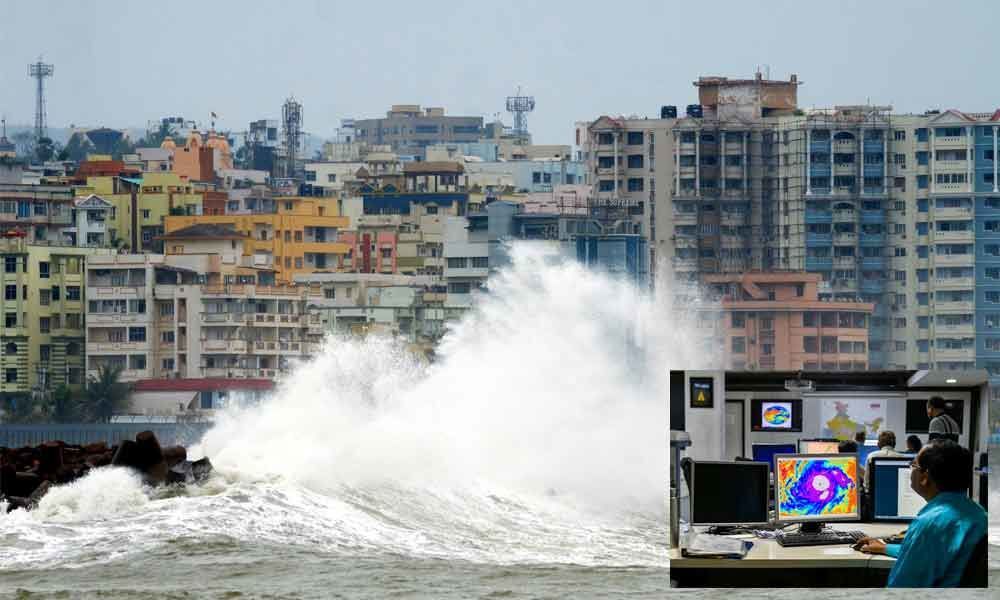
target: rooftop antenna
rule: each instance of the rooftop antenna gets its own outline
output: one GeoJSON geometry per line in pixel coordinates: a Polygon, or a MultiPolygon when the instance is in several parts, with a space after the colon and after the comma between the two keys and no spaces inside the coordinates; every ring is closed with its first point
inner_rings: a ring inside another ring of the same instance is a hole
{"type": "Polygon", "coordinates": [[[521,95],[521,88],[519,85],[515,96],[508,96],[506,99],[506,107],[507,111],[513,114],[513,133],[518,137],[526,140],[528,135],[527,126],[527,114],[533,111],[535,107],[535,100],[533,96],[525,96],[521,95]]]}
{"type": "Polygon", "coordinates": [[[284,131],[285,159],[285,177],[294,177],[296,160],[301,143],[303,116],[303,105],[291,96],[284,102],[282,113],[282,122],[284,131]]]}
{"type": "Polygon", "coordinates": [[[54,65],[43,63],[40,55],[38,61],[29,65],[29,76],[37,80],[36,95],[35,126],[34,125],[36,141],[46,136],[47,128],[44,95],[44,78],[53,76],[54,72],[54,65]]]}

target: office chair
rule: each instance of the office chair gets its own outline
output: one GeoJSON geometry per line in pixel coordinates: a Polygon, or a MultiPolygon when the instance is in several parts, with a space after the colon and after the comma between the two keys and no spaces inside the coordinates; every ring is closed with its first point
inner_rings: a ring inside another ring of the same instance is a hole
{"type": "Polygon", "coordinates": [[[976,545],[963,571],[959,586],[963,588],[978,587],[986,588],[988,584],[988,535],[984,535],[976,545]]]}

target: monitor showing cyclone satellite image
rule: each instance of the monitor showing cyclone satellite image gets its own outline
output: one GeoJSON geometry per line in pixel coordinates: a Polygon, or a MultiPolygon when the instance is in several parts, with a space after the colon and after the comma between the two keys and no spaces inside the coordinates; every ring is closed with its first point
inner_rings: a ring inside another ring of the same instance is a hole
{"type": "Polygon", "coordinates": [[[856,520],[860,515],[859,508],[858,461],[855,455],[780,455],[776,457],[775,494],[778,521],[787,523],[809,521],[856,520]]]}
{"type": "Polygon", "coordinates": [[[759,432],[802,432],[802,401],[797,399],[765,400],[755,399],[751,401],[751,430],[759,432]]]}

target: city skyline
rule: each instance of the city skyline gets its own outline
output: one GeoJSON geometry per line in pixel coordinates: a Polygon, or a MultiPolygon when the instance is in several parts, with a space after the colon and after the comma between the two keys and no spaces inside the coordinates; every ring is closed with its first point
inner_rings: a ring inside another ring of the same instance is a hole
{"type": "MultiPolygon", "coordinates": [[[[537,142],[571,143],[574,122],[603,114],[655,116],[662,104],[685,105],[697,101],[690,84],[702,74],[749,78],[758,67],[777,79],[796,72],[802,81],[800,107],[866,103],[891,104],[897,113],[919,113],[929,109],[987,110],[994,108],[1000,83],[971,76],[978,68],[974,61],[955,69],[953,58],[933,43],[920,44],[921,30],[932,36],[939,27],[941,10],[926,2],[869,6],[834,14],[798,3],[729,6],[727,18],[711,18],[685,5],[645,7],[648,17],[630,24],[627,13],[620,30],[596,31],[587,4],[531,7],[532,19],[524,19],[524,8],[504,6],[393,6],[398,17],[367,28],[368,8],[305,2],[290,8],[180,2],[170,14],[156,13],[143,6],[107,2],[91,6],[39,2],[8,7],[10,28],[0,34],[0,41],[8,50],[0,59],[0,110],[11,127],[32,123],[35,91],[25,66],[40,55],[57,69],[47,84],[47,110],[50,127],[76,126],[135,128],[166,115],[180,115],[208,126],[210,112],[216,112],[218,129],[242,131],[252,119],[279,117],[281,102],[292,94],[305,105],[305,130],[324,139],[332,136],[341,118],[379,117],[391,104],[406,103],[445,107],[448,114],[513,120],[504,110],[504,99],[519,87],[538,101],[527,123],[537,142]],[[64,35],[38,42],[37,23],[64,35]],[[774,13],[794,15],[779,28],[769,22],[774,13]],[[746,35],[748,52],[734,52],[732,42],[746,35]],[[839,31],[850,35],[850,43],[837,41],[839,31]],[[515,35],[523,41],[514,47],[508,43],[515,35]],[[116,35],[101,35],[102,24],[116,35]]],[[[963,56],[988,62],[991,27],[1000,11],[996,3],[969,1],[948,13],[963,20],[963,56]]]]}

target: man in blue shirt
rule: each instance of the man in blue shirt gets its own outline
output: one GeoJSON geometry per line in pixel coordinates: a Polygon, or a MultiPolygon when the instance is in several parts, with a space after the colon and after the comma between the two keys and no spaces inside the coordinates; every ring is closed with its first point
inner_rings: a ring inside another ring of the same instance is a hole
{"type": "Polygon", "coordinates": [[[974,548],[987,532],[987,515],[981,507],[969,499],[966,492],[971,482],[973,462],[971,453],[951,440],[936,440],[922,448],[911,467],[910,485],[913,490],[927,501],[910,525],[902,544],[887,544],[881,540],[867,538],[859,542],[861,551],[891,556],[897,559],[889,576],[888,587],[957,587],[974,548]]]}

